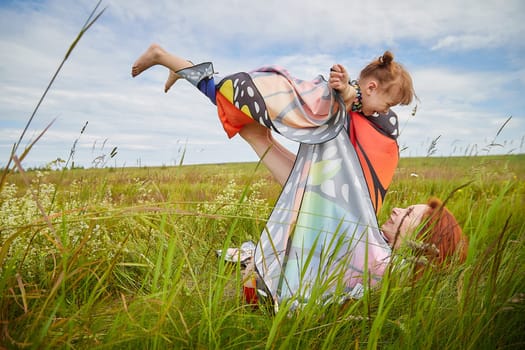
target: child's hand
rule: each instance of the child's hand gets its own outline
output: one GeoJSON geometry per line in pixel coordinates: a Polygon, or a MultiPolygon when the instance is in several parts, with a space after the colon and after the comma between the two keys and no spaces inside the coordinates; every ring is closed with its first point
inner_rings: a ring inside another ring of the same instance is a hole
{"type": "Polygon", "coordinates": [[[335,64],[330,70],[329,86],[334,89],[340,92],[343,99],[349,107],[351,103],[356,96],[356,91],[349,83],[349,75],[345,68],[339,64],[335,64]]]}
{"type": "Polygon", "coordinates": [[[329,83],[330,87],[341,92],[345,90],[348,85],[349,81],[349,77],[348,73],[344,67],[339,64],[334,64],[330,70],[329,83]]]}

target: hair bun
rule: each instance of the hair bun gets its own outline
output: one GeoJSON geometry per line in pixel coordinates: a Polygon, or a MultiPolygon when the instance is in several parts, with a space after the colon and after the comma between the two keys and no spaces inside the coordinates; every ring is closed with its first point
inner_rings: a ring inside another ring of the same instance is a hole
{"type": "Polygon", "coordinates": [[[379,64],[382,66],[389,66],[392,62],[394,58],[393,54],[389,51],[385,51],[383,55],[378,58],[379,64]]]}

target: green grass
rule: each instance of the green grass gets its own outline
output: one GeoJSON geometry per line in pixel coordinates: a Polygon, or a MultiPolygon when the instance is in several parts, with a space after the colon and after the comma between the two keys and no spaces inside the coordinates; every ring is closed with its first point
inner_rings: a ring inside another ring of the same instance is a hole
{"type": "Polygon", "coordinates": [[[525,206],[525,155],[506,156],[402,159],[379,219],[384,221],[392,207],[426,202],[428,196],[451,197],[447,204],[458,218],[470,240],[467,263],[442,271],[429,271],[416,281],[412,276],[409,256],[386,274],[378,287],[367,291],[362,299],[339,305],[306,304],[301,312],[291,312],[285,303],[275,315],[264,307],[257,309],[242,303],[240,267],[228,265],[216,258],[215,250],[257,239],[280,190],[265,169],[250,163],[149,168],[74,169],[73,148],[64,170],[24,172],[21,163],[52,122],[19,154],[18,147],[57,75],[82,37],[103,13],[99,2],[70,46],[31,115],[0,178],[0,349],[277,349],[497,349],[523,348],[525,343],[525,224],[522,218],[525,206]]]}
{"type": "Polygon", "coordinates": [[[511,349],[525,347],[525,224],[522,218],[525,206],[525,155],[508,156],[402,159],[379,220],[384,220],[392,207],[425,202],[429,196],[447,197],[458,188],[447,203],[471,240],[467,263],[442,271],[431,271],[417,281],[412,278],[409,263],[397,264],[378,287],[367,292],[363,298],[343,305],[321,306],[310,302],[302,312],[288,313],[286,305],[275,315],[264,309],[255,309],[242,303],[240,267],[227,265],[215,258],[215,250],[228,246],[235,246],[248,239],[256,240],[280,190],[265,169],[253,163],[146,168],[117,168],[10,173],[2,189],[0,221],[0,345],[8,349],[31,348],[206,349],[210,348],[231,349],[259,348],[366,349],[511,349]]]}

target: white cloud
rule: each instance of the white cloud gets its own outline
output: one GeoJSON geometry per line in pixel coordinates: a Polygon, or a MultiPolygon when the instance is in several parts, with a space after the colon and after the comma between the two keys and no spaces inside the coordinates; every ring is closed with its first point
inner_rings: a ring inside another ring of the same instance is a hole
{"type": "Polygon", "coordinates": [[[467,50],[478,49],[486,47],[498,47],[502,43],[494,37],[489,37],[482,35],[466,35],[458,36],[450,35],[439,40],[432,48],[432,50],[448,49],[453,48],[457,50],[467,50]]]}
{"type": "Polygon", "coordinates": [[[386,45],[402,40],[433,40],[435,48],[447,36],[459,42],[468,42],[467,38],[485,38],[476,46],[495,45],[495,38],[505,45],[512,43],[523,46],[522,39],[525,25],[517,13],[524,13],[525,5],[519,0],[506,1],[503,5],[499,0],[474,1],[470,0],[421,1],[415,0],[399,2],[371,0],[367,1],[330,0],[326,1],[302,0],[284,1],[274,0],[248,3],[238,0],[211,1],[155,2],[150,6],[128,1],[113,1],[112,6],[116,7],[116,13],[124,19],[133,18],[140,22],[157,21],[167,39],[187,46],[197,36],[199,45],[216,48],[226,42],[214,40],[222,37],[228,44],[238,40],[240,49],[254,49],[274,46],[277,40],[283,45],[330,49],[343,45],[351,47],[386,45]]]}
{"type": "MultiPolygon", "coordinates": [[[[420,99],[415,117],[410,116],[410,107],[396,108],[401,120],[402,131],[399,140],[400,144],[408,147],[404,155],[425,155],[431,141],[438,137],[438,155],[462,155],[461,149],[465,150],[475,146],[479,151],[492,141],[500,127],[504,124],[509,116],[514,116],[504,128],[498,139],[509,146],[492,151],[500,151],[504,153],[512,149],[516,150],[516,145],[525,134],[525,115],[522,108],[517,108],[522,102],[514,103],[513,98],[502,92],[509,90],[507,86],[514,76],[513,72],[507,73],[483,73],[443,68],[416,69],[413,73],[414,79],[417,83],[417,92],[420,99]]],[[[521,153],[525,150],[517,148],[521,153]]]]}
{"type": "MultiPolygon", "coordinates": [[[[80,144],[88,150],[95,141],[108,139],[108,144],[119,146],[119,160],[129,165],[139,158],[160,164],[172,162],[182,141],[188,140],[190,161],[217,161],[255,158],[250,148],[239,139],[228,140],[221,129],[214,107],[187,82],[178,82],[169,94],[162,93],[167,70],[155,67],[133,80],[129,75],[132,62],[152,42],[158,42],[193,61],[212,60],[221,74],[251,69],[264,64],[281,64],[299,77],[309,79],[326,72],[334,62],[345,64],[354,78],[364,64],[387,48],[393,49],[411,71],[421,100],[417,116],[407,124],[401,139],[421,144],[442,133],[443,146],[447,137],[474,142],[493,135],[504,119],[513,114],[509,129],[503,136],[519,140],[523,135],[525,75],[523,67],[523,41],[525,24],[517,14],[524,13],[525,5],[520,1],[506,1],[504,6],[498,1],[378,1],[308,0],[249,2],[237,0],[211,1],[155,1],[147,4],[138,0],[115,0],[103,2],[108,9],[81,40],[55,82],[34,121],[31,130],[35,134],[56,117],[54,126],[41,141],[33,159],[40,157],[48,161],[68,151],[85,122],[90,121],[80,144]],[[474,51],[490,58],[482,68],[459,62],[455,55],[474,51]]],[[[18,130],[22,128],[61,59],[95,4],[94,0],[69,1],[50,0],[39,2],[14,2],[15,9],[0,5],[0,55],[3,65],[0,69],[0,116],[1,156],[5,158],[18,130]]],[[[404,122],[410,113],[410,106],[400,115],[404,122]]],[[[91,156],[88,151],[84,158],[88,163],[91,156]]]]}
{"type": "Polygon", "coordinates": [[[416,92],[421,100],[420,107],[432,109],[439,108],[439,106],[453,103],[465,106],[473,106],[480,102],[489,101],[503,90],[506,83],[510,77],[509,74],[493,74],[489,73],[481,74],[478,72],[453,70],[442,68],[426,68],[413,71],[413,77],[416,82],[416,92]]]}

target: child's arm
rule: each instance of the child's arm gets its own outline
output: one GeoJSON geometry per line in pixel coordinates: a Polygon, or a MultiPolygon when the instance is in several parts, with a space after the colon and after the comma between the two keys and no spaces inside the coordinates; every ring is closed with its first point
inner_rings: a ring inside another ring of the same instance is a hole
{"type": "Polygon", "coordinates": [[[352,104],[355,98],[357,93],[355,89],[349,83],[349,75],[345,68],[339,64],[335,64],[330,70],[329,86],[334,89],[340,92],[346,106],[347,111],[351,111],[352,104]]]}

